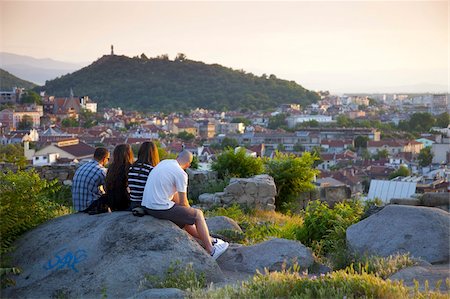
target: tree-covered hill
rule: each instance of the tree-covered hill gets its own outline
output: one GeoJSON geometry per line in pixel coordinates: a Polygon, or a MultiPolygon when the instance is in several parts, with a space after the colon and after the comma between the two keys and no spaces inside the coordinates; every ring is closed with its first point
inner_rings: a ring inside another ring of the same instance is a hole
{"type": "Polygon", "coordinates": [[[0,69],[0,90],[5,91],[13,90],[11,89],[14,87],[18,87],[20,88],[31,89],[37,86],[33,83],[32,82],[26,81],[21,79],[2,69],[0,69]]]}
{"type": "Polygon", "coordinates": [[[175,60],[169,60],[165,55],[155,58],[148,58],[144,56],[131,58],[124,56],[106,55],[79,71],[46,82],[45,86],[41,88],[49,94],[59,96],[68,96],[71,88],[76,96],[88,95],[102,105],[144,110],[177,111],[199,107],[220,110],[234,110],[239,108],[260,109],[275,107],[283,103],[297,103],[305,105],[317,101],[319,96],[315,93],[307,90],[293,81],[280,80],[273,75],[260,77],[240,71],[233,70],[217,64],[209,65],[202,62],[188,60],[180,53],[175,60]]]}

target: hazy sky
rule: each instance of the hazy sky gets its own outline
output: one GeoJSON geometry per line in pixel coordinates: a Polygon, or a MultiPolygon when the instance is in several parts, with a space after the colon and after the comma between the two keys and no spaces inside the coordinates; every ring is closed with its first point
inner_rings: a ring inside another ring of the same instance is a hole
{"type": "Polygon", "coordinates": [[[269,2],[218,2],[214,1],[194,2],[127,2],[107,1],[93,2],[87,1],[71,2],[61,1],[47,2],[33,1],[29,2],[1,1],[0,5],[1,29],[0,51],[42,58],[49,58],[69,62],[83,62],[88,64],[110,51],[110,45],[114,45],[115,53],[130,56],[145,54],[149,57],[167,53],[172,60],[178,52],[186,54],[188,58],[209,63],[218,63],[234,69],[243,69],[256,75],[273,74],[282,79],[293,80],[307,88],[329,90],[336,92],[382,91],[416,85],[428,86],[430,91],[448,91],[449,74],[449,1],[393,1],[269,2]]]}

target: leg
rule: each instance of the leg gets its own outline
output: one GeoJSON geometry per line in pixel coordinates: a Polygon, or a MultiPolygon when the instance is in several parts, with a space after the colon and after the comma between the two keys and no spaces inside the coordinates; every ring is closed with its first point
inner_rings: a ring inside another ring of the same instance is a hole
{"type": "Polygon", "coordinates": [[[195,221],[195,228],[200,240],[203,242],[208,253],[212,253],[212,246],[208,228],[202,211],[197,209],[197,215],[195,221]]]}

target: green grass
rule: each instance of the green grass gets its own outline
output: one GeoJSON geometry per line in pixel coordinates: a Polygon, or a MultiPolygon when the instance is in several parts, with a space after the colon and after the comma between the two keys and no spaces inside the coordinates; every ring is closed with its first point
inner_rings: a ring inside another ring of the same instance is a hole
{"type": "Polygon", "coordinates": [[[407,288],[400,282],[386,280],[371,274],[340,270],[327,275],[315,276],[309,276],[295,272],[286,271],[257,274],[251,280],[244,282],[239,286],[227,286],[222,288],[193,291],[189,293],[189,298],[298,298],[415,298],[419,299],[424,298],[448,298],[447,295],[431,291],[419,292],[417,289],[413,290],[407,288]]]}

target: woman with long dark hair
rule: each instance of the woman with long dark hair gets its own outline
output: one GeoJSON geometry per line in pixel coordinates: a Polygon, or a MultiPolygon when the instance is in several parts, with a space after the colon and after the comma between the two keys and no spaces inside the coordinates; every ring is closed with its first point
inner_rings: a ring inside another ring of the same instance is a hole
{"type": "Polygon", "coordinates": [[[112,211],[127,210],[130,208],[130,197],[128,187],[128,170],[134,159],[132,150],[130,144],[121,144],[116,146],[113,152],[113,156],[112,161],[108,168],[105,181],[106,188],[106,192],[108,199],[108,205],[112,211]]]}
{"type": "Polygon", "coordinates": [[[157,165],[160,161],[157,147],[152,141],[142,143],[140,147],[138,152],[138,156],[137,161],[133,163],[129,169],[128,176],[128,186],[130,191],[131,209],[141,206],[142,198],[147,178],[153,167],[157,165]]]}

